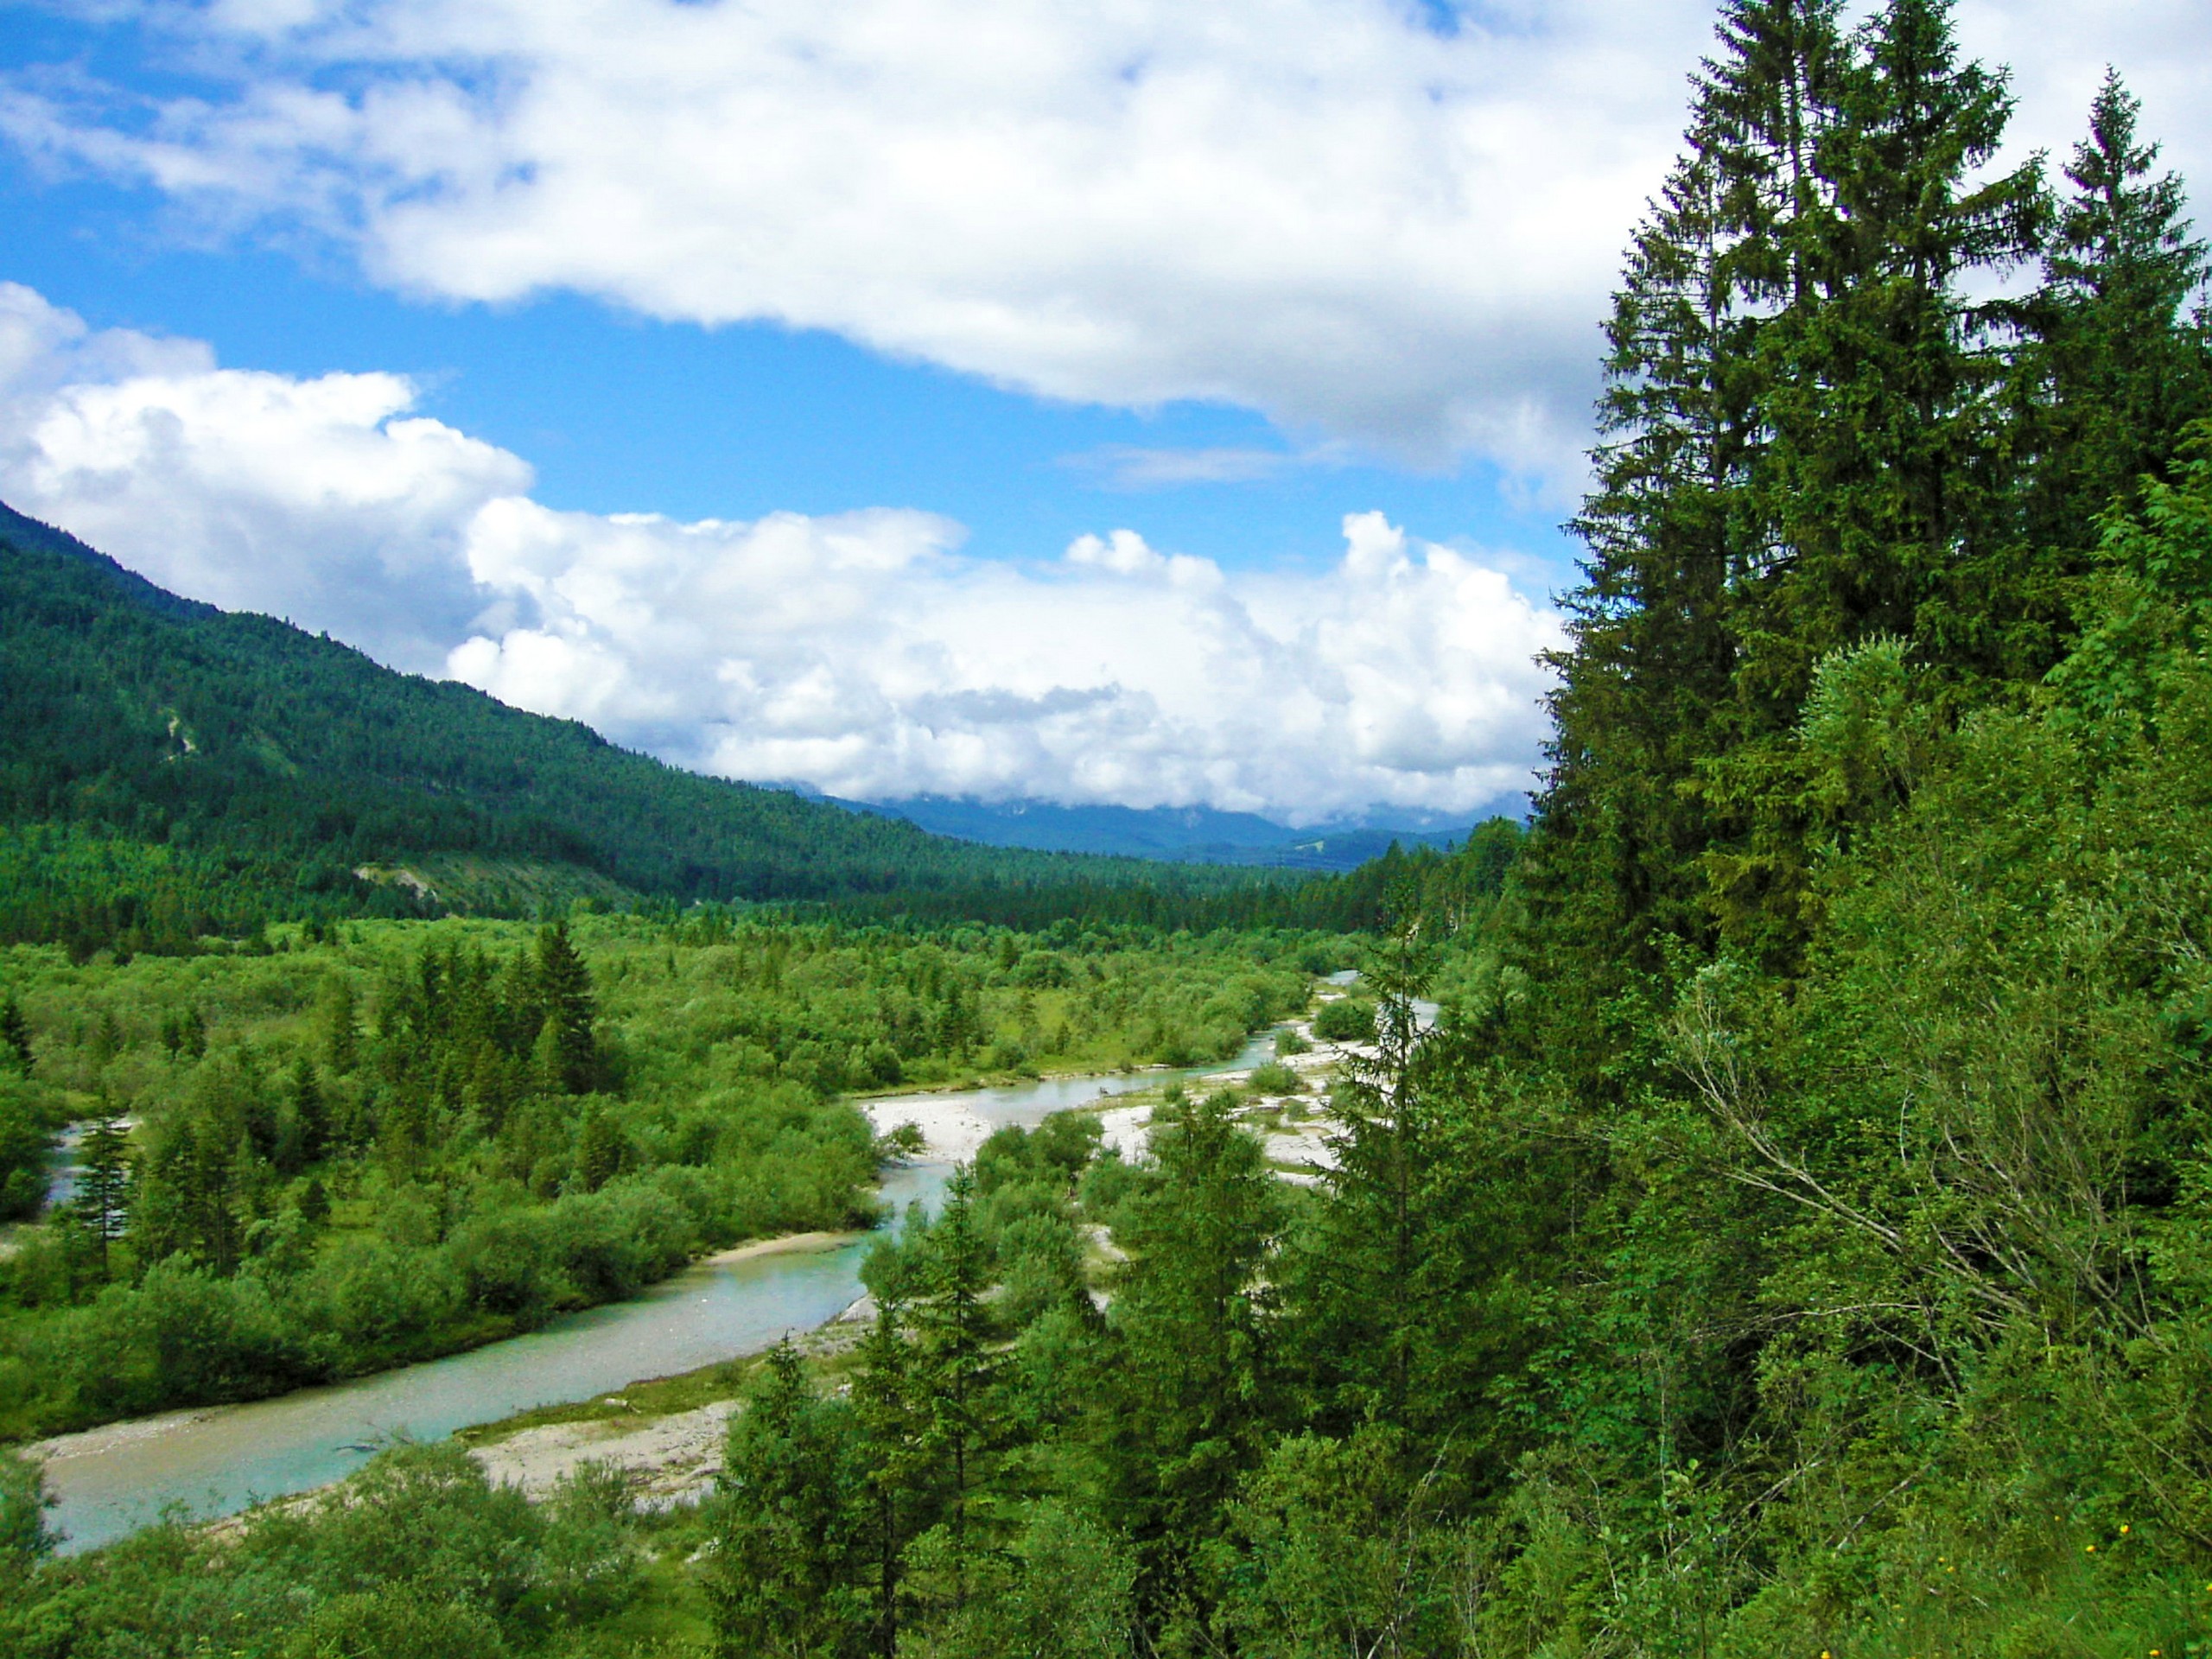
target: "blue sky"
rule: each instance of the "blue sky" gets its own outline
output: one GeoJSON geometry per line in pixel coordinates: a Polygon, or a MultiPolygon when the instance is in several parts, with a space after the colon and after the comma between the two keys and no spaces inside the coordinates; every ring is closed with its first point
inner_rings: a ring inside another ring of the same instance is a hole
{"type": "MultiPolygon", "coordinates": [[[[1474,811],[1525,786],[1543,732],[1534,652],[1555,644],[1599,335],[1617,251],[1673,149],[1683,80],[1710,27],[1705,6],[1314,0],[1096,10],[1022,0],[672,5],[663,0],[215,0],[196,4],[0,6],[0,494],[187,593],[326,627],[404,668],[456,676],[702,768],[879,798],[923,791],[1257,810],[1294,823],[1362,810],[1474,811]]],[[[2097,13],[2040,1],[1961,8],[1968,44],[2017,65],[2023,144],[2064,145],[2105,60],[2120,61],[2185,169],[2207,147],[2196,96],[2211,30],[2196,7],[2150,0],[2097,13]]]]}

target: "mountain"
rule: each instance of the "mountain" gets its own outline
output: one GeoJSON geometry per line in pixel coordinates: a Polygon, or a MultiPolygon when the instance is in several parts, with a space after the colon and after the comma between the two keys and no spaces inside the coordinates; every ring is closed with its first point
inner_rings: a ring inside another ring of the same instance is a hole
{"type": "Polygon", "coordinates": [[[1189,862],[1258,865],[1333,871],[1348,870],[1385,852],[1390,844],[1446,846],[1465,836],[1469,827],[1432,821],[1399,825],[1350,820],[1299,830],[1255,814],[1227,812],[1203,806],[1137,809],[1112,805],[1070,805],[1027,799],[995,803],[928,795],[871,803],[842,803],[857,810],[901,817],[933,832],[990,846],[1119,855],[1189,862]]]}
{"type": "Polygon", "coordinates": [[[1021,915],[1082,906],[1064,893],[1147,887],[1168,896],[1122,903],[1125,915],[1155,915],[1179,893],[1230,891],[1230,881],[1138,862],[989,848],[944,839],[899,817],[855,812],[791,791],[701,777],[611,744],[583,724],[520,712],[468,686],[394,672],[346,645],[264,616],[226,613],[164,591],[67,535],[0,506],[0,938],[142,932],[174,938],[252,924],[255,916],[463,908],[527,915],[546,902],[593,894],[674,899],[836,899],[895,894],[915,908],[994,915],[1022,893],[1021,915]]]}

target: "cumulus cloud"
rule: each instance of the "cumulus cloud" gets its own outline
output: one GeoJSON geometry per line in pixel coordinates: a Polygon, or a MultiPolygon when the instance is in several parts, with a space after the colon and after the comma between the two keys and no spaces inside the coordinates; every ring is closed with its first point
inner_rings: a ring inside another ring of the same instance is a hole
{"type": "Polygon", "coordinates": [[[26,287],[0,283],[0,490],[17,509],[59,524],[167,588],[228,607],[257,609],[342,635],[386,662],[416,671],[442,668],[451,641],[485,607],[462,560],[461,535],[474,512],[491,499],[529,488],[532,472],[516,456],[411,411],[417,394],[406,378],[390,374],[333,374],[310,379],[216,367],[207,346],[121,330],[96,331],[26,287]]]}
{"type": "Polygon", "coordinates": [[[1117,528],[1021,564],[964,555],[961,526],[931,513],[893,508],[734,522],[556,512],[530,497],[531,471],[519,458],[416,412],[416,389],[381,373],[302,378],[220,368],[203,346],[88,328],[27,288],[0,286],[0,494],[191,597],[290,615],[396,664],[462,678],[521,707],[584,719],[615,738],[704,771],[879,799],[923,792],[1152,805],[1203,804],[1306,822],[1379,804],[1467,812],[1527,786],[1541,728],[1535,652],[1558,641],[1558,619],[1476,554],[1415,540],[1374,512],[1347,517],[1344,558],[1322,575],[1235,573],[1117,528]]]}
{"type": "MultiPolygon", "coordinates": [[[[1406,0],[1127,0],[1109,8],[1037,0],[755,0],[746,5],[639,0],[232,0],[194,7],[116,1],[138,41],[167,39],[204,90],[196,96],[137,97],[52,66],[0,85],[0,126],[29,153],[144,181],[230,224],[265,219],[352,245],[372,275],[409,293],[495,302],[561,289],[705,325],[762,319],[813,327],[1054,397],[1135,406],[1197,397],[1255,407],[1296,432],[1433,463],[1477,451],[1556,490],[1576,474],[1594,383],[1596,325],[1629,228],[1677,144],[1685,75],[1710,42],[1710,0],[1518,0],[1459,8],[1453,27],[1406,0]]],[[[2019,148],[2070,146],[2106,61],[2122,67],[2183,168],[2212,166],[2212,109],[2197,95],[2212,54],[2212,13],[2197,0],[1966,0],[1958,16],[1967,47],[2018,69],[2019,148]]]]}
{"type": "Polygon", "coordinates": [[[1332,571],[1312,577],[1232,575],[1207,560],[1160,553],[1128,530],[1078,538],[1055,565],[1020,567],[960,558],[957,527],[926,514],[890,512],[728,523],[559,513],[517,498],[488,505],[470,524],[467,558],[486,589],[528,600],[537,620],[457,647],[453,672],[505,698],[653,738],[660,751],[727,776],[805,779],[831,791],[872,799],[925,792],[1159,805],[1199,803],[1308,819],[1379,804],[1465,811],[1527,785],[1540,724],[1535,652],[1557,641],[1556,620],[1471,556],[1410,538],[1373,512],[1346,518],[1347,552],[1332,571]]]}
{"type": "Polygon", "coordinates": [[[302,0],[279,6],[145,7],[146,26],[188,31],[194,70],[237,69],[223,93],[145,105],[67,77],[19,77],[0,105],[0,124],[29,150],[134,177],[223,217],[269,215],[348,242],[378,279],[426,296],[500,302],[557,288],[600,296],[664,319],[811,326],[1054,397],[1140,406],[1191,397],[1256,407],[1290,428],[1433,463],[1474,448],[1534,472],[1573,472],[1592,391],[1598,309],[1626,226],[1661,168],[1703,22],[1680,7],[1491,7],[1440,33],[1402,0],[1135,0],[1101,8],[1036,0],[760,0],[744,5],[543,0],[302,0]]]}

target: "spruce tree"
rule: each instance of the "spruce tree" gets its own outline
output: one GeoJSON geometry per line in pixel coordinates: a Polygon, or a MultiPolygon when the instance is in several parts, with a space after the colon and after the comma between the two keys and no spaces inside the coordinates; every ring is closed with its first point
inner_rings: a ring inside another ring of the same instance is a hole
{"type": "Polygon", "coordinates": [[[1794,253],[1812,279],[1760,334],[1764,414],[1773,435],[1762,469],[1761,515],[1776,537],[1770,562],[1745,583],[1738,692],[1760,716],[1757,736],[1793,727],[1819,658],[1880,632],[1913,639],[1927,658],[1971,676],[2002,671],[2002,648],[1988,631],[1990,582],[2002,579],[2017,547],[2009,534],[2004,386],[2017,307],[1977,291],[2033,259],[2044,199],[2037,161],[1992,179],[1979,175],[2001,145],[2012,106],[2003,73],[1960,58],[1947,0],[1892,0],[1860,30],[1834,121],[1815,148],[1826,200],[1796,226],[1794,253]]]}
{"type": "Polygon", "coordinates": [[[1556,730],[1529,884],[1556,944],[1581,942],[1573,978],[1605,988],[1624,966],[1655,963],[1654,936],[1707,934],[1700,854],[1726,828],[1712,801],[1692,788],[1700,764],[1735,741],[1740,645],[1732,613],[1735,593],[1766,566],[1775,540],[1756,492],[1770,432],[1762,334],[1783,307],[1811,303],[1816,278],[1803,226],[1827,211],[1815,161],[1842,93],[1843,46],[1833,0],[1736,0],[1723,10],[1716,51],[1698,74],[1684,152],[1631,244],[1610,322],[1594,487],[1573,526],[1586,548],[1580,584],[1564,597],[1572,648],[1550,658],[1561,677],[1550,702],[1556,730]]]}
{"type": "Polygon", "coordinates": [[[2001,144],[2012,106],[2003,74],[1960,57],[1947,0],[1890,0],[1856,35],[1834,118],[1815,149],[1823,193],[1794,230],[1795,257],[1811,276],[1759,335],[1763,416],[1770,435],[1758,465],[1757,517],[1773,540],[1768,555],[1736,585],[1731,609],[1738,655],[1732,688],[1740,729],[1698,767],[1697,793],[1729,828],[1701,860],[1719,933],[1737,950],[1780,969],[1794,965],[1810,923],[1806,892],[1811,834],[1794,733],[1817,664],[1826,655],[1885,634],[1904,639],[1954,702],[1974,702],[2016,674],[2012,622],[2032,604],[2022,588],[2007,384],[2021,308],[1984,291],[2036,253],[2044,202],[2038,160],[1991,179],[1981,174],[2001,144]]]}
{"type": "Polygon", "coordinates": [[[1217,1528],[1224,1506],[1259,1455],[1272,1404],[1272,1376],[1263,1351],[1268,1294],[1261,1274],[1281,1233],[1285,1200],[1259,1141],[1234,1121],[1235,1096],[1223,1091],[1195,1103],[1173,1096],[1154,1116],[1150,1144],[1157,1173],[1122,1210],[1116,1234],[1133,1256],[1110,1309],[1118,1389],[1106,1453],[1116,1519],[1139,1551],[1141,1599],[1150,1618],[1163,1619],[1192,1592],[1191,1560],[1217,1528]]]}
{"type": "Polygon", "coordinates": [[[860,1510],[849,1407],[815,1396],[798,1353],[786,1338],[771,1352],[765,1374],[730,1428],[714,1510],[717,1548],[707,1584],[720,1653],[734,1659],[832,1659],[864,1651],[868,1620],[852,1590],[860,1510]]]}
{"type": "Polygon", "coordinates": [[[628,1145],[620,1128],[606,1112],[595,1106],[586,1111],[576,1134],[572,1188],[587,1192],[597,1191],[620,1172],[628,1153],[628,1145]]]}
{"type": "Polygon", "coordinates": [[[1320,1382],[1338,1400],[1347,1425],[1374,1416],[1393,1424],[1407,1424],[1416,1349],[1432,1339],[1423,1268],[1431,1243],[1422,1203],[1433,1151],[1430,1120],[1436,1107],[1421,1085],[1418,1065],[1422,1037],[1415,1002],[1427,989],[1429,967],[1415,923],[1401,922],[1362,976],[1378,1001],[1372,1054],[1351,1058],[1332,1098],[1339,1128],[1331,1136],[1332,1163],[1322,1181],[1329,1199],[1300,1255],[1306,1325],[1326,1333],[1331,1349],[1320,1382]]]}
{"type": "Polygon", "coordinates": [[[2073,189],[2059,209],[2033,311],[2038,340],[2023,357],[2022,377],[2036,463],[2024,526],[2029,549],[2046,569],[2046,632],[2037,643],[2040,669],[2056,660],[2069,582],[2090,568],[2105,511],[2134,505],[2141,477],[2164,475],[2184,425],[2212,410],[2212,347],[2202,315],[2190,315],[2190,302],[2202,299],[2209,270],[2206,243],[2190,235],[2183,182],[2171,173],[2153,175],[2160,147],[2139,137],[2139,103],[2110,69],[2090,108],[2088,137],[2076,147],[2064,173],[2073,189]]]}
{"type": "Polygon", "coordinates": [[[130,1154],[123,1118],[111,1111],[96,1120],[79,1142],[74,1197],[75,1211],[96,1253],[102,1281],[111,1276],[111,1253],[113,1243],[124,1235],[128,1224],[130,1154]]]}
{"type": "Polygon", "coordinates": [[[973,1556],[992,1541],[995,1520],[990,1490],[997,1445],[998,1331],[985,1298],[993,1281],[989,1247],[976,1214],[976,1184],[972,1168],[963,1164],[950,1179],[943,1207],[922,1241],[912,1318],[916,1336],[915,1378],[925,1411],[924,1440],[933,1470],[950,1582],[944,1592],[955,1610],[964,1602],[973,1556]]]}
{"type": "MultiPolygon", "coordinates": [[[[2021,672],[2015,622],[2036,604],[2021,564],[2008,378],[2023,309],[1986,292],[2037,251],[2044,197],[2037,163],[1986,178],[2012,110],[2003,76],[1960,57],[1945,0],[1893,0],[1847,39],[1830,5],[1739,0],[1723,14],[1719,50],[1700,74],[1684,156],[1630,251],[1611,327],[1597,485],[1576,526],[1589,550],[1583,585],[1567,597],[1573,649],[1560,657],[1554,767],[1526,880],[1546,950],[1602,1003],[1632,976],[1665,973],[1664,935],[1708,944],[1719,935],[1768,960],[1788,961],[1804,938],[1805,824],[1798,818],[1792,734],[1816,664],[1827,653],[1884,632],[1901,637],[1963,698],[2021,672]]],[[[1588,1007],[1563,1020],[1569,1042],[1599,1042],[1604,1021],[1588,1007]]]]}
{"type": "Polygon", "coordinates": [[[207,1033],[204,1020],[196,1007],[188,1005],[179,1016],[179,1034],[178,1052],[182,1058],[196,1060],[205,1057],[207,1045],[207,1033]]]}
{"type": "Polygon", "coordinates": [[[16,996],[11,992],[0,1003],[0,1061],[28,1075],[33,1062],[33,1042],[28,1021],[16,996]]]}
{"type": "Polygon", "coordinates": [[[539,930],[535,965],[536,992],[543,1020],[541,1041],[545,1045],[547,1083],[562,1092],[582,1093],[591,1091],[597,1081],[597,1052],[594,1027],[595,1011],[588,969],[569,939],[565,924],[551,924],[539,930]]]}
{"type": "Polygon", "coordinates": [[[917,1533],[929,1503],[928,1402],[919,1395],[919,1375],[905,1297],[897,1287],[887,1283],[877,1290],[877,1314],[857,1351],[852,1396],[867,1510],[857,1572],[869,1606],[870,1647],[883,1659],[893,1659],[899,1645],[906,1549],[917,1533]]]}
{"type": "Polygon", "coordinates": [[[321,1083],[312,1059],[302,1054],[296,1058],[286,1082],[286,1119],[280,1126],[277,1167],[288,1176],[322,1157],[327,1148],[329,1131],[327,1103],[321,1083]]]}

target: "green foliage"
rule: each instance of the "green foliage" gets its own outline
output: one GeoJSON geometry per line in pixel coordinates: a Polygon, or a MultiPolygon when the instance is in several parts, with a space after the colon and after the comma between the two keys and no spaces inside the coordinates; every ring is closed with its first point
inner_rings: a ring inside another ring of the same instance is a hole
{"type": "Polygon", "coordinates": [[[34,1215],[46,1198],[48,1183],[48,1161],[56,1109],[48,1092],[18,1077],[0,1072],[0,1222],[34,1215]]]}
{"type": "Polygon", "coordinates": [[[717,1548],[709,1585],[722,1650],[734,1656],[791,1656],[798,1659],[865,1651],[868,1609],[853,1587],[865,1541],[861,1530],[865,1513],[852,1408],[816,1397],[788,1341],[772,1352],[767,1369],[729,1431],[716,1510],[717,1548]]]}
{"type": "Polygon", "coordinates": [[[2171,463],[2186,423],[2212,409],[2212,337],[2190,308],[2205,282],[2204,250],[2186,238],[2177,181],[2153,179],[2131,97],[2108,79],[2069,172],[2075,194],[2053,201],[2035,164],[1993,173],[2011,106],[2003,76],[1960,56],[1945,3],[1891,0],[1853,30],[1826,0],[1733,0],[1723,9],[1718,49],[1697,75],[1684,156],[1630,251],[1612,323],[1599,481],[1577,525],[1589,548],[1554,704],[1559,727],[1527,892],[1543,913],[1544,975],[1588,1002],[1578,1021],[1586,1044],[1606,1041],[1602,1005],[1637,975],[1663,972],[1669,939],[1729,947],[1787,970],[1808,935],[1811,849],[1827,827],[1808,816],[1793,735],[1821,662],[1880,636],[1894,639],[1946,713],[2034,683],[2071,648],[2075,590],[2094,566],[2097,515],[2171,463]],[[2040,261],[2043,285],[2024,300],[1992,299],[1999,277],[2040,261]]]}
{"type": "Polygon", "coordinates": [[[45,1510],[52,1502],[36,1464],[13,1453],[0,1454],[0,1604],[18,1587],[22,1578],[54,1549],[57,1540],[47,1523],[45,1510]]]}
{"type": "Polygon", "coordinates": [[[1326,1041],[1340,1043],[1369,1043],[1376,1039],[1376,1005],[1365,997],[1347,996],[1323,1003],[1313,1018],[1312,1027],[1316,1037],[1326,1041]]]}
{"type": "Polygon", "coordinates": [[[1309,935],[1193,936],[1066,928],[1027,937],[976,926],[930,933],[779,923],[709,910],[669,920],[591,915],[536,928],[485,922],[358,924],[320,944],[287,929],[267,952],[73,963],[54,948],[16,950],[8,971],[36,1058],[33,1076],[0,1071],[0,1154],[17,1214],[38,1210],[54,1129],[73,1116],[81,1122],[77,1204],[19,1236],[20,1250],[0,1259],[0,1363],[27,1380],[0,1403],[0,1432],[41,1432],[190,1402],[252,1396],[423,1357],[531,1327],[563,1311],[633,1294],[702,1251],[770,1232],[865,1224],[876,1150],[864,1120],[834,1096],[897,1079],[939,1084],[975,1078],[1001,1042],[1026,1045],[1054,1068],[1134,1066],[1169,1051],[1223,1057],[1304,1000],[1309,935]]]}
{"type": "Polygon", "coordinates": [[[564,1634],[617,1618],[638,1595],[640,1520],[624,1486],[589,1470],[569,1479],[545,1505],[532,1507],[514,1489],[491,1487],[479,1465],[459,1446],[404,1446],[382,1454],[341,1494],[262,1513],[246,1522],[233,1540],[218,1540],[165,1523],[99,1554],[52,1561],[0,1604],[0,1641],[25,1659],[77,1659],[77,1656],[230,1654],[263,1659],[470,1659],[510,1653],[572,1652],[564,1634]]]}

